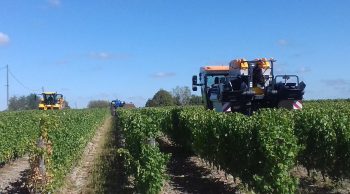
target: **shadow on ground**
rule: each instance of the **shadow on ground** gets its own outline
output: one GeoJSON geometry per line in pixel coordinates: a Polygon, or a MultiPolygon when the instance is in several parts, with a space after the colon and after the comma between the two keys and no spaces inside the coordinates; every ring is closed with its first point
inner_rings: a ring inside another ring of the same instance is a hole
{"type": "MultiPolygon", "coordinates": [[[[180,147],[174,146],[161,139],[157,141],[159,142],[161,151],[165,153],[170,153],[171,155],[170,161],[168,165],[168,173],[170,177],[170,183],[173,188],[172,189],[176,190],[175,193],[202,193],[208,194],[212,193],[218,194],[235,193],[236,189],[228,187],[225,183],[221,181],[210,176],[211,172],[207,169],[203,167],[197,165],[193,160],[194,155],[185,151],[180,147]]],[[[198,160],[200,159],[194,157],[198,160]]]]}
{"type": "MultiPolygon", "coordinates": [[[[27,179],[27,176],[29,172],[28,168],[27,170],[21,171],[20,174],[21,178],[18,180],[14,182],[9,183],[9,187],[8,185],[4,190],[5,192],[3,193],[15,194],[13,193],[28,194],[30,193],[25,184],[27,179]]],[[[0,193],[2,193],[1,191],[0,193]]]]}
{"type": "Polygon", "coordinates": [[[313,181],[309,178],[307,177],[304,177],[300,178],[299,188],[297,192],[298,193],[303,194],[301,193],[318,194],[329,194],[334,193],[336,192],[332,191],[333,189],[328,187],[322,186],[315,184],[315,181],[313,181]]]}

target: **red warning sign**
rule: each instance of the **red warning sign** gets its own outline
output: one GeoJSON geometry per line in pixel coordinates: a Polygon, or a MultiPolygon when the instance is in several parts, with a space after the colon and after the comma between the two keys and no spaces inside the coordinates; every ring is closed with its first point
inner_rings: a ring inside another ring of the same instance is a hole
{"type": "Polygon", "coordinates": [[[303,108],[302,101],[300,100],[296,100],[298,101],[294,101],[293,104],[293,108],[294,110],[298,110],[303,108]]]}
{"type": "Polygon", "coordinates": [[[231,107],[229,102],[225,102],[227,103],[223,103],[222,109],[223,107],[223,112],[231,112],[231,107]]]}

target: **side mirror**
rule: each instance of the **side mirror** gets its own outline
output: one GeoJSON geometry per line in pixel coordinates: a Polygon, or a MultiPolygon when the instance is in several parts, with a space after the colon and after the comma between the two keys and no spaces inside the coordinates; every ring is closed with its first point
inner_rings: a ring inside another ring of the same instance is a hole
{"type": "Polygon", "coordinates": [[[195,86],[197,85],[197,76],[195,75],[193,76],[192,77],[192,85],[195,86]]]}
{"type": "Polygon", "coordinates": [[[197,81],[197,76],[195,75],[193,76],[192,77],[192,89],[193,91],[197,91],[197,84],[198,86],[197,81]]]}
{"type": "Polygon", "coordinates": [[[299,85],[300,89],[304,90],[306,86],[306,85],[303,81],[299,83],[299,85]]]}

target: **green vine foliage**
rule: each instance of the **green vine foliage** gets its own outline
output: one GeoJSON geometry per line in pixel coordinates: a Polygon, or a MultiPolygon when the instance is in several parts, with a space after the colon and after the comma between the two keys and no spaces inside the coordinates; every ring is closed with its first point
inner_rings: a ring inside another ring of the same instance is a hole
{"type": "Polygon", "coordinates": [[[27,185],[29,189],[32,193],[45,193],[49,192],[52,188],[52,179],[53,175],[52,160],[52,144],[47,135],[53,130],[57,130],[57,123],[58,117],[47,114],[42,114],[39,120],[39,128],[40,134],[36,142],[33,142],[29,160],[30,166],[29,178],[27,180],[27,185]]]}
{"type": "Polygon", "coordinates": [[[22,156],[30,150],[31,144],[38,136],[40,132],[38,125],[39,117],[40,119],[39,111],[17,111],[15,112],[1,112],[0,115],[0,163],[7,163],[12,160],[22,156]]]}
{"type": "Polygon", "coordinates": [[[299,149],[296,136],[294,134],[294,123],[292,114],[290,111],[282,110],[265,109],[260,111],[252,117],[253,123],[253,136],[257,136],[256,147],[255,159],[259,162],[253,165],[257,168],[253,168],[256,174],[253,175],[254,181],[253,187],[254,187],[259,191],[263,193],[294,193],[298,184],[298,180],[290,175],[290,171],[295,165],[296,159],[299,149]]]}
{"type": "Polygon", "coordinates": [[[164,181],[167,177],[166,172],[166,165],[170,156],[160,152],[159,147],[150,143],[162,134],[162,129],[165,124],[164,119],[164,115],[169,114],[169,110],[163,109],[142,109],[135,110],[117,109],[117,121],[119,129],[124,135],[126,144],[125,149],[120,149],[116,152],[127,157],[125,159],[129,165],[127,168],[129,175],[133,175],[135,178],[135,184],[136,190],[140,193],[159,193],[163,186],[164,181]]]}
{"type": "MultiPolygon", "coordinates": [[[[237,113],[226,114],[205,110],[201,107],[148,108],[129,110],[117,110],[117,121],[119,129],[123,132],[127,147],[118,150],[117,154],[124,156],[129,174],[134,176],[137,190],[141,193],[159,193],[166,178],[166,166],[169,156],[161,153],[158,147],[151,142],[164,133],[169,134],[176,143],[193,152],[208,161],[240,179],[254,190],[261,193],[294,193],[299,181],[290,175],[291,169],[298,163],[304,166],[309,170],[315,169],[335,179],[350,178],[350,101],[313,101],[304,103],[304,109],[300,111],[292,111],[268,109],[259,111],[250,117],[237,113]]],[[[61,184],[64,177],[79,158],[83,149],[107,114],[107,110],[91,109],[83,110],[48,111],[44,113],[39,111],[4,112],[0,114],[0,163],[6,163],[29,152],[39,154],[47,153],[31,147],[43,133],[39,123],[42,114],[46,114],[45,120],[48,124],[46,137],[52,146],[52,154],[48,156],[52,178],[48,191],[53,191],[61,184]]]]}
{"type": "Polygon", "coordinates": [[[59,118],[58,121],[57,130],[53,130],[48,133],[48,138],[52,143],[52,156],[53,178],[53,184],[52,188],[54,189],[61,185],[63,180],[66,175],[76,163],[80,157],[83,151],[87,144],[92,138],[95,132],[105,119],[108,114],[108,109],[84,109],[82,110],[73,110],[59,111],[51,112],[52,116],[55,116],[59,118]]]}
{"type": "Polygon", "coordinates": [[[80,157],[84,148],[95,132],[98,126],[100,126],[108,114],[107,109],[86,109],[82,110],[46,111],[32,111],[4,112],[0,113],[0,163],[6,163],[27,153],[31,155],[33,165],[38,161],[34,161],[39,157],[44,156],[46,165],[47,175],[51,179],[44,185],[40,186],[39,190],[51,192],[61,185],[65,176],[80,157]],[[36,147],[38,138],[43,138],[49,149],[44,149],[36,147]]]}
{"type": "MultiPolygon", "coordinates": [[[[122,111],[118,112],[121,125],[127,137],[128,150],[133,159],[133,175],[138,178],[139,191],[153,191],[149,193],[158,193],[159,189],[153,190],[146,186],[151,181],[147,177],[154,166],[140,161],[153,161],[149,158],[157,158],[158,148],[151,147],[156,150],[150,154],[145,146],[149,137],[156,138],[163,133],[169,134],[176,143],[193,152],[202,158],[236,177],[238,177],[252,189],[260,193],[295,193],[298,186],[298,180],[290,174],[291,170],[298,163],[309,169],[315,169],[336,179],[349,177],[350,165],[350,103],[346,101],[316,101],[305,103],[305,108],[300,111],[289,111],[281,109],[262,109],[250,117],[237,113],[226,114],[205,110],[201,107],[148,108],[130,111],[122,111]]],[[[159,157],[156,161],[165,161],[159,157]]],[[[162,183],[159,178],[155,183],[162,183]]]]}
{"type": "Polygon", "coordinates": [[[35,188],[36,191],[53,192],[62,185],[64,178],[67,174],[78,161],[84,149],[93,136],[98,127],[100,126],[108,114],[107,109],[86,109],[82,110],[47,111],[46,111],[40,120],[39,129],[40,127],[40,134],[32,143],[33,147],[30,152],[34,163],[37,158],[44,156],[47,169],[47,175],[51,181],[47,181],[45,185],[40,185],[40,188],[35,188]],[[39,137],[44,139],[50,150],[46,150],[40,149],[35,146],[39,137]]]}
{"type": "Polygon", "coordinates": [[[294,125],[292,113],[282,110],[264,110],[251,117],[236,113],[230,115],[208,111],[198,107],[191,107],[187,108],[151,108],[136,110],[118,110],[118,117],[119,125],[125,134],[126,142],[126,147],[132,158],[130,174],[134,175],[137,189],[142,193],[159,193],[163,179],[161,175],[164,171],[166,161],[157,147],[152,147],[146,143],[150,137],[156,138],[163,133],[169,133],[177,143],[181,144],[208,161],[234,175],[239,177],[257,191],[264,193],[293,193],[296,189],[298,181],[290,175],[290,170],[294,167],[299,149],[294,131],[294,125]]]}
{"type": "Polygon", "coordinates": [[[239,177],[257,191],[263,193],[293,193],[296,189],[298,182],[296,179],[290,176],[290,171],[294,166],[299,148],[293,131],[294,123],[292,119],[292,115],[288,112],[283,110],[263,110],[251,117],[236,113],[230,114],[217,113],[213,111],[209,111],[193,108],[183,108],[182,110],[174,109],[173,113],[175,118],[178,117],[173,123],[174,131],[170,134],[176,134],[174,139],[180,143],[184,143],[187,148],[190,144],[192,150],[201,157],[235,176],[239,177]]]}
{"type": "Polygon", "coordinates": [[[350,178],[350,103],[347,101],[315,101],[307,103],[305,107],[302,111],[295,112],[294,116],[295,120],[295,133],[298,138],[298,141],[302,148],[302,149],[298,156],[301,164],[309,170],[313,169],[320,170],[325,175],[327,174],[335,179],[344,178],[350,178]]]}

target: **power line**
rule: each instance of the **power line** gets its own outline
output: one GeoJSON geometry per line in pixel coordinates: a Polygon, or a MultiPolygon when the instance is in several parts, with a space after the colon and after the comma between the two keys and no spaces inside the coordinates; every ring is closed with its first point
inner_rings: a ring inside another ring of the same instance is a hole
{"type": "Polygon", "coordinates": [[[37,92],[39,90],[35,90],[31,89],[23,84],[20,80],[19,82],[19,79],[15,78],[17,77],[15,76],[14,75],[9,69],[9,73],[16,82],[21,85],[21,86],[29,91],[33,92],[37,92]]]}

